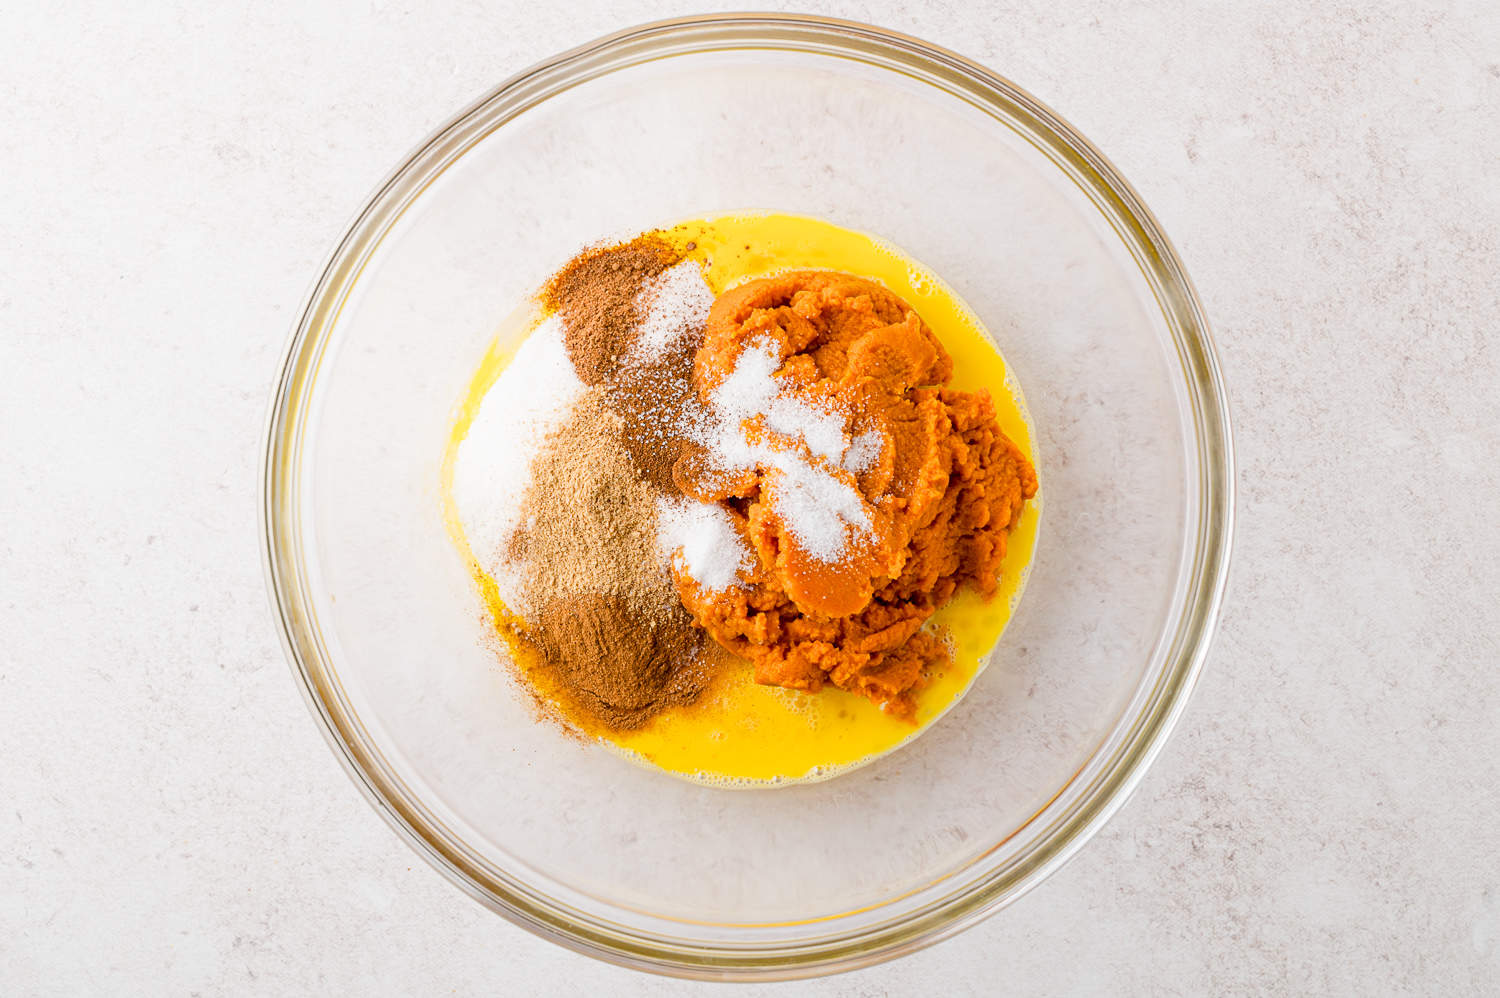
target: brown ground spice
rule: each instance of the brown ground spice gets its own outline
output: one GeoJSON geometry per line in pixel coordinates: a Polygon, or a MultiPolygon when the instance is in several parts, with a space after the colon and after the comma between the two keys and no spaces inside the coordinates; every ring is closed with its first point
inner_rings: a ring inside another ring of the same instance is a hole
{"type": "Polygon", "coordinates": [[[637,727],[663,708],[695,699],[707,681],[700,654],[705,639],[683,607],[656,550],[655,495],[640,478],[621,441],[623,422],[607,405],[601,389],[587,391],[563,425],[550,436],[532,462],[532,483],[523,499],[528,525],[511,540],[510,557],[526,563],[527,639],[538,652],[551,687],[557,688],[586,720],[615,730],[637,727]]]}
{"type": "Polygon", "coordinates": [[[640,318],[635,300],[647,283],[681,259],[681,255],[658,233],[646,233],[628,242],[612,246],[596,247],[579,254],[552,277],[539,295],[542,305],[563,315],[565,346],[580,378],[590,386],[603,383],[615,375],[634,340],[640,318]]]}
{"type": "Polygon", "coordinates": [[[527,564],[523,590],[531,596],[530,610],[539,610],[549,597],[590,591],[628,599],[638,613],[676,601],[675,590],[660,568],[656,551],[654,495],[643,485],[620,441],[622,420],[605,404],[601,390],[588,392],[576,403],[568,418],[547,440],[532,461],[532,482],[523,499],[527,527],[516,534],[510,553],[527,564]]]}
{"type": "Polygon", "coordinates": [[[597,593],[588,593],[552,600],[537,617],[538,643],[543,659],[558,684],[571,695],[577,708],[599,723],[615,730],[637,728],[665,708],[693,701],[705,686],[708,674],[701,661],[702,632],[693,627],[689,616],[680,606],[665,620],[658,614],[640,612],[629,599],[597,593]]]}
{"type": "Polygon", "coordinates": [[[586,385],[606,387],[609,406],[624,420],[621,439],[642,478],[660,493],[680,494],[673,481],[673,467],[686,447],[680,431],[684,410],[696,401],[691,372],[700,337],[684,337],[664,355],[647,361],[629,357],[643,316],[640,306],[641,291],[655,278],[683,258],[660,234],[648,233],[623,244],[595,248],[581,253],[548,282],[541,295],[543,305],[563,315],[565,345],[577,373],[586,385]]]}
{"type": "Polygon", "coordinates": [[[691,379],[694,359],[701,338],[685,338],[660,357],[644,363],[631,362],[621,365],[614,376],[605,385],[606,397],[612,410],[620,416],[626,429],[622,441],[642,479],[659,493],[680,496],[681,492],[674,480],[674,466],[691,449],[684,435],[685,416],[700,405],[691,379]]]}

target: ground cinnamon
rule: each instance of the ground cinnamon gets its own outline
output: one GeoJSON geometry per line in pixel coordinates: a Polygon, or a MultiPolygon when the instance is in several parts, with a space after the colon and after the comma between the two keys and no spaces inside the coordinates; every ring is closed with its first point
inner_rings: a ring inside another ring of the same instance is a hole
{"type": "Polygon", "coordinates": [[[588,385],[602,384],[614,376],[633,343],[641,317],[637,305],[638,294],[647,284],[682,257],[660,234],[648,233],[622,244],[592,248],[579,254],[550,279],[539,295],[543,306],[564,316],[566,348],[580,378],[588,385]]]}
{"type": "Polygon", "coordinates": [[[553,600],[537,615],[537,639],[546,666],[559,686],[568,692],[577,708],[610,729],[638,728],[663,709],[695,700],[708,678],[701,660],[702,634],[680,606],[668,614],[641,611],[635,601],[613,595],[587,593],[553,600]]]}
{"type": "Polygon", "coordinates": [[[698,400],[691,380],[695,356],[701,337],[690,337],[673,344],[660,356],[642,361],[630,361],[620,365],[615,374],[606,384],[606,397],[612,410],[620,416],[626,428],[622,441],[642,479],[658,492],[669,495],[681,494],[673,478],[674,466],[692,447],[686,436],[687,414],[698,400]]]}
{"type": "Polygon", "coordinates": [[[541,303],[563,315],[565,344],[576,371],[585,384],[605,386],[609,407],[623,419],[624,429],[620,438],[641,477],[658,492],[677,495],[672,469],[686,448],[683,413],[694,402],[693,363],[702,336],[685,336],[647,357],[634,350],[643,315],[642,293],[652,281],[682,259],[681,254],[657,234],[647,233],[629,242],[586,250],[561,270],[543,289],[541,303]]]}

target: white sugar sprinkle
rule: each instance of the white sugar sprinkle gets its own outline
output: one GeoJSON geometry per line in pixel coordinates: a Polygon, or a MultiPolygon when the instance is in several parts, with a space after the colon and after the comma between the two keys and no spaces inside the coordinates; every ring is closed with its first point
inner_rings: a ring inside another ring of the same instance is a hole
{"type": "MultiPolygon", "coordinates": [[[[796,398],[776,382],[775,374],[780,362],[773,343],[762,340],[749,344],[742,352],[732,373],[712,392],[709,410],[693,434],[719,468],[729,471],[757,466],[767,473],[775,510],[798,543],[812,556],[827,563],[846,557],[852,533],[868,533],[873,527],[861,497],[842,464],[847,458],[845,420],[838,414],[796,398]],[[761,414],[773,438],[751,440],[746,431],[745,422],[761,414]],[[796,448],[798,443],[806,447],[811,461],[796,448]]],[[[855,459],[860,460],[871,445],[865,441],[855,459]]],[[[874,445],[878,456],[878,434],[874,445]]]]}
{"type": "Polygon", "coordinates": [[[751,555],[727,512],[715,504],[662,498],[657,504],[657,539],[663,556],[674,561],[705,590],[718,592],[739,584],[738,573],[751,567],[751,555]]]}
{"type": "Polygon", "coordinates": [[[872,468],[880,456],[883,445],[882,435],[878,430],[872,429],[855,436],[843,458],[843,466],[849,471],[860,474],[872,468]]]}
{"type": "Polygon", "coordinates": [[[732,373],[712,394],[713,405],[723,417],[740,421],[763,413],[767,428],[777,434],[802,441],[813,455],[834,462],[839,461],[845,450],[845,418],[837,413],[785,394],[773,376],[780,363],[775,347],[765,340],[758,340],[747,346],[741,354],[732,373]]]}
{"type": "Polygon", "coordinates": [[[871,530],[871,522],[857,490],[850,484],[792,454],[776,451],[776,460],[769,462],[777,475],[773,482],[774,507],[789,531],[814,558],[827,563],[837,562],[847,555],[851,532],[866,533],[871,530]]]}
{"type": "Polygon", "coordinates": [[[706,321],[714,299],[697,263],[691,260],[684,260],[659,274],[639,292],[636,303],[643,316],[631,348],[631,360],[648,361],[660,358],[684,335],[697,332],[706,321]]]}
{"type": "Polygon", "coordinates": [[[791,398],[781,396],[774,399],[766,410],[766,425],[771,431],[793,438],[800,437],[814,455],[836,463],[845,449],[845,419],[839,415],[791,398]]]}

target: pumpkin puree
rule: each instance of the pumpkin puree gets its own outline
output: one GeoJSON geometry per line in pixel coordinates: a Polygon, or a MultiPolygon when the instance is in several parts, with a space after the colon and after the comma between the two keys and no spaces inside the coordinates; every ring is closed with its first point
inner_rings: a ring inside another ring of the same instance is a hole
{"type": "Polygon", "coordinates": [[[771,344],[779,359],[778,382],[801,400],[847,414],[850,438],[873,431],[880,437],[879,455],[852,469],[832,465],[800,445],[802,457],[856,487],[871,530],[850,530],[847,556],[830,563],[811,554],[777,513],[778,475],[760,466],[729,477],[700,472],[702,461],[682,460],[674,471],[679,487],[701,500],[718,502],[732,515],[757,557],[742,586],[707,592],[682,570],[673,571],[682,603],[718,644],[753,662],[756,682],[814,692],[828,683],[868,698],[891,714],[911,720],[916,710],[914,693],[949,653],[942,640],[922,627],[963,585],[989,597],[996,587],[1007,536],[1038,487],[1035,471],[1020,448],[1000,430],[988,391],[964,392],[946,386],[953,375],[953,361],[931,330],[907,303],[873,280],[824,271],[798,271],[747,282],[715,300],[693,378],[704,397],[729,376],[747,346],[771,344]]]}

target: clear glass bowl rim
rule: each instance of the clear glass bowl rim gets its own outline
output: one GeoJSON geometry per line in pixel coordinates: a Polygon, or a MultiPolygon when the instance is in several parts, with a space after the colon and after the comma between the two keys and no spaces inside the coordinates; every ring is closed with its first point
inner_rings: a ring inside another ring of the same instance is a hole
{"type": "Polygon", "coordinates": [[[856,969],[930,945],[978,921],[1019,897],[1065,863],[1125,802],[1177,723],[1207,656],[1227,580],[1233,528],[1234,468],[1230,419],[1222,378],[1205,312],[1173,246],[1134,190],[1094,146],[1028,92],[970,60],[914,38],[865,24],[808,15],[745,13],[678,18],[629,28],[552,57],[507,80],[432,133],[383,181],[351,222],[310,290],[286,347],[267,415],[261,470],[260,526],[263,562],[273,610],[294,676],[331,747],[355,783],[392,828],[445,876],[487,907],[539,935],[579,952],[632,968],[683,977],[750,980],[791,979],[856,969]],[[1197,514],[1196,536],[1188,538],[1190,566],[1165,655],[1117,727],[1068,786],[1026,824],[1045,821],[1044,831],[1001,868],[984,871],[933,903],[865,929],[782,944],[694,940],[638,930],[580,912],[486,865],[403,789],[341,693],[314,622],[304,566],[298,494],[301,445],[320,361],[341,306],[384,234],[429,183],[476,142],[530,107],[564,90],[628,66],[694,52],[731,49],[789,50],[857,60],[922,81],[989,113],[1021,133],[1079,186],[1121,236],[1152,288],[1173,334],[1192,412],[1196,452],[1188,501],[1197,514]]]}

